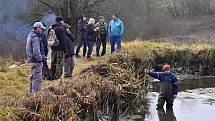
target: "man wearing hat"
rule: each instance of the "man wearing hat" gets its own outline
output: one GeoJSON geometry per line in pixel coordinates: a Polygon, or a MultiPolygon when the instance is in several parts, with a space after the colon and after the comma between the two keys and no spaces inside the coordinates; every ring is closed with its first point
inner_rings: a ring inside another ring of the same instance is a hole
{"type": "Polygon", "coordinates": [[[41,89],[41,85],[43,76],[42,75],[43,61],[46,59],[42,42],[42,37],[41,35],[46,28],[45,28],[41,22],[36,22],[33,26],[34,29],[29,33],[27,40],[26,49],[27,58],[28,64],[29,62],[31,67],[30,74],[30,93],[34,93],[40,91],[41,89]]]}
{"type": "Polygon", "coordinates": [[[162,111],[165,101],[166,103],[166,109],[168,110],[172,110],[174,100],[176,97],[179,90],[179,85],[176,77],[174,73],[171,72],[171,70],[170,65],[166,64],[164,64],[162,68],[163,72],[158,72],[148,71],[147,69],[145,70],[150,76],[159,80],[160,80],[161,86],[160,94],[158,98],[158,102],[157,107],[158,111],[160,108],[162,111]]]}
{"type": "MultiPolygon", "coordinates": [[[[51,75],[49,79],[49,80],[53,80],[60,79],[62,75],[63,71],[63,63],[64,63],[63,61],[64,55],[68,55],[67,51],[66,48],[67,50],[66,43],[66,36],[65,29],[63,27],[63,23],[64,25],[63,19],[60,17],[56,17],[56,22],[55,24],[51,26],[51,28],[48,33],[49,33],[49,35],[52,28],[55,32],[55,34],[59,42],[57,45],[53,46],[51,46],[51,51],[52,49],[51,56],[51,67],[50,69],[51,75]]],[[[49,41],[49,36],[48,39],[49,41]]]]}

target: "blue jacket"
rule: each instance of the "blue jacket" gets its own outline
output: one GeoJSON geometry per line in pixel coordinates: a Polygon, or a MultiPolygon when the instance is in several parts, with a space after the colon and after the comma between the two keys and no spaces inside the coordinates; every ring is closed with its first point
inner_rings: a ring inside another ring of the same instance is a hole
{"type": "Polygon", "coordinates": [[[67,51],[69,52],[67,52],[70,57],[71,55],[71,58],[74,54],[74,47],[73,43],[74,41],[74,37],[72,33],[70,33],[66,32],[66,41],[67,51]]]}
{"type": "Polygon", "coordinates": [[[119,19],[115,20],[111,20],[108,27],[108,31],[110,36],[122,36],[124,32],[124,26],[123,22],[119,19]]]}
{"type": "Polygon", "coordinates": [[[32,63],[39,62],[43,62],[44,58],[45,60],[44,46],[43,48],[42,38],[41,34],[37,32],[34,29],[33,32],[32,30],[28,36],[27,40],[26,49],[27,58],[28,62],[32,63]]]}
{"type": "Polygon", "coordinates": [[[175,75],[176,74],[169,72],[171,73],[159,72],[154,72],[150,71],[149,74],[150,76],[159,80],[160,80],[161,84],[161,91],[160,89],[161,94],[165,94],[164,95],[168,94],[173,95],[171,94],[176,95],[177,95],[179,90],[179,86],[178,81],[175,75]]]}

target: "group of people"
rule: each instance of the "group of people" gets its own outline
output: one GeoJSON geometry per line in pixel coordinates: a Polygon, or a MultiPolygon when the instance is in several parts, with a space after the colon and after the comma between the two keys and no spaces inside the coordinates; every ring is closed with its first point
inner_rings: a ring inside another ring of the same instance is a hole
{"type": "Polygon", "coordinates": [[[41,90],[42,79],[45,78],[49,80],[55,80],[60,79],[63,73],[63,67],[64,69],[64,77],[68,78],[72,77],[72,73],[74,68],[74,62],[73,58],[74,54],[77,58],[81,57],[79,54],[80,49],[83,45],[83,58],[85,58],[89,61],[92,60],[92,54],[94,42],[96,42],[96,55],[97,57],[106,55],[106,50],[107,38],[109,35],[111,48],[111,53],[115,53],[115,45],[117,45],[117,50],[121,49],[122,36],[124,32],[124,27],[123,22],[119,19],[117,15],[115,14],[109,24],[106,23],[105,17],[101,16],[98,18],[98,22],[93,18],[88,19],[84,14],[78,22],[78,39],[76,51],[74,51],[74,45],[75,39],[73,35],[70,30],[70,26],[63,21],[62,17],[56,17],[55,23],[48,29],[48,33],[46,37],[45,32],[47,28],[45,22],[37,22],[33,25],[33,29],[28,36],[26,45],[27,61],[31,64],[30,79],[31,80],[30,85],[30,92],[37,92],[41,90]],[[51,50],[51,68],[48,67],[47,62],[47,57],[50,46],[51,50]],[[100,50],[101,46],[103,47],[100,55],[100,50]]]}
{"type": "Polygon", "coordinates": [[[107,24],[104,16],[100,16],[98,21],[96,24],[94,18],[90,18],[88,21],[87,18],[84,14],[81,19],[78,23],[79,38],[77,46],[75,55],[77,58],[81,57],[79,54],[80,49],[83,45],[83,58],[87,57],[87,60],[92,60],[92,56],[91,58],[93,47],[93,43],[96,42],[96,57],[103,56],[106,54],[106,50],[107,38],[109,34],[111,49],[111,53],[114,53],[116,49],[115,50],[115,45],[117,45],[117,50],[120,50],[121,48],[122,34],[123,36],[124,31],[124,27],[123,22],[119,19],[117,15],[115,15],[117,14],[113,15],[112,19],[109,24],[107,24]],[[100,51],[101,46],[103,47],[102,50],[101,54],[100,51]]]}
{"type": "MultiPolygon", "coordinates": [[[[30,92],[33,93],[41,91],[42,78],[46,78],[49,80],[53,80],[60,79],[62,75],[64,65],[64,77],[68,78],[72,77],[72,73],[74,68],[74,62],[73,58],[74,54],[77,58],[81,57],[79,54],[80,49],[83,45],[83,54],[82,56],[88,60],[92,60],[93,43],[96,42],[96,55],[97,57],[106,55],[106,50],[107,38],[109,35],[111,48],[111,53],[121,49],[122,36],[124,32],[124,27],[123,22],[119,19],[117,15],[113,15],[113,19],[107,24],[104,17],[102,16],[99,17],[98,23],[95,22],[95,19],[91,18],[87,19],[87,17],[83,15],[78,22],[78,26],[79,36],[76,50],[74,53],[74,44],[73,44],[75,40],[73,35],[70,31],[70,26],[64,22],[61,17],[56,17],[55,23],[49,28],[48,32],[48,36],[45,35],[46,25],[42,22],[37,22],[33,25],[33,29],[28,36],[26,48],[27,58],[28,63],[31,65],[30,76],[30,92]],[[50,70],[47,64],[48,46],[51,48],[51,67],[50,70]],[[100,50],[101,44],[103,47],[102,51],[100,55],[100,50]],[[118,47],[115,50],[115,45],[118,47]]],[[[151,76],[161,81],[161,92],[159,96],[157,108],[159,109],[162,108],[165,102],[167,103],[166,108],[172,110],[173,102],[177,95],[179,89],[177,80],[176,76],[172,73],[169,65],[163,65],[163,72],[154,72],[146,69],[145,72],[151,76]]]]}

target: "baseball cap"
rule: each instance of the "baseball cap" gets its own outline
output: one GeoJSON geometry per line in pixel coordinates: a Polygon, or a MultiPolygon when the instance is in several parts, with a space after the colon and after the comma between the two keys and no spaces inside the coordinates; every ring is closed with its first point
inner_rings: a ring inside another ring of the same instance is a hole
{"type": "Polygon", "coordinates": [[[42,22],[35,22],[33,26],[34,28],[38,28],[39,27],[45,30],[46,28],[43,24],[42,22]]]}

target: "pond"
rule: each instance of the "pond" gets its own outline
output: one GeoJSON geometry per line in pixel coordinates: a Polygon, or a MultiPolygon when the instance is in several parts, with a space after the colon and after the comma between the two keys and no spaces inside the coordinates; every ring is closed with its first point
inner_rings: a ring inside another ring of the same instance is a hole
{"type": "Polygon", "coordinates": [[[158,88],[157,84],[153,84],[153,88],[152,90],[147,96],[149,108],[148,107],[149,110],[147,114],[145,114],[145,120],[143,121],[214,121],[215,119],[215,78],[213,77],[203,77],[205,78],[200,77],[202,78],[190,79],[185,79],[181,81],[180,82],[181,91],[179,93],[177,98],[174,103],[174,109],[173,113],[169,112],[161,111],[157,111],[156,108],[157,98],[159,94],[158,92],[158,88]]]}

